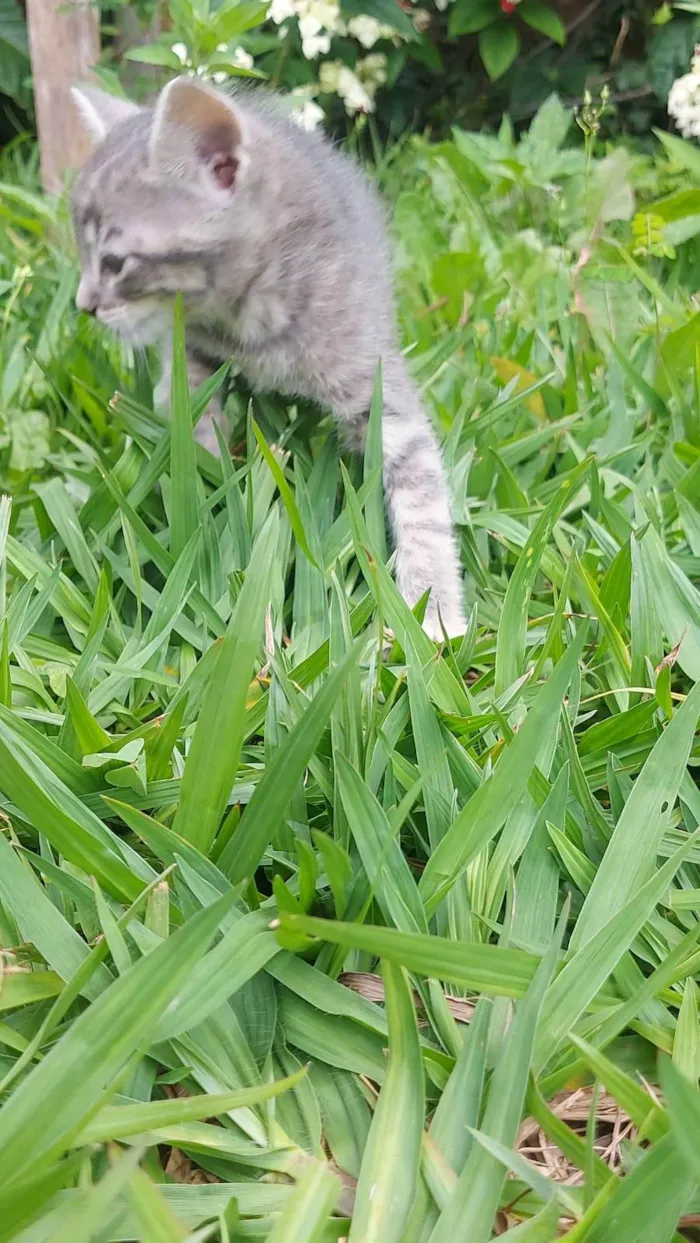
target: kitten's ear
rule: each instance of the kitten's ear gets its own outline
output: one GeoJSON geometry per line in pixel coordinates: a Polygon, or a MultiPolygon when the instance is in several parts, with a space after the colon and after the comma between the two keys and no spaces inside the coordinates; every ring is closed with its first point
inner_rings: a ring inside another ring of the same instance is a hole
{"type": "Polygon", "coordinates": [[[170,175],[183,177],[191,174],[193,162],[200,167],[220,190],[232,190],[245,161],[243,124],[234,104],[223,94],[191,78],[179,77],[168,84],[161,93],[156,108],[150,143],[151,161],[159,170],[170,175]]]}
{"type": "Polygon", "coordinates": [[[139,109],[135,104],[92,86],[72,87],[71,93],[86,130],[96,145],[103,140],[111,129],[120,122],[138,113],[139,109]]]}

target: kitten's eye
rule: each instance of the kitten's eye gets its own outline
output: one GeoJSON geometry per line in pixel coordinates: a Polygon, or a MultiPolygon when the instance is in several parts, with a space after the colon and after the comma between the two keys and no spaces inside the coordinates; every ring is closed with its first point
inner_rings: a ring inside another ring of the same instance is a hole
{"type": "Polygon", "coordinates": [[[112,254],[108,254],[102,257],[101,264],[102,271],[110,274],[119,275],[124,268],[125,258],[112,254]]]}

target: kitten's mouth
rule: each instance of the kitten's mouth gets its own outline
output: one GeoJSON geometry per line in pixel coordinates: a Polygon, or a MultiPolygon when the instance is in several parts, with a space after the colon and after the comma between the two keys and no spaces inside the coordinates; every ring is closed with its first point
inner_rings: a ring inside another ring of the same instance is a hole
{"type": "Polygon", "coordinates": [[[96,313],[99,321],[128,344],[138,347],[144,347],[159,343],[170,330],[171,315],[162,304],[154,299],[143,299],[136,303],[122,303],[106,308],[99,308],[96,313]]]}

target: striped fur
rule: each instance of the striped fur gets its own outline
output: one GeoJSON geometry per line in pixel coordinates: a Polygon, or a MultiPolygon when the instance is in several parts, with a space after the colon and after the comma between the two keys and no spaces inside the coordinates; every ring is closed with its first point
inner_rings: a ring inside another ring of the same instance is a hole
{"type": "MultiPolygon", "coordinates": [[[[446,480],[435,435],[405,368],[398,346],[384,215],[376,197],[355,165],[320,137],[302,132],[263,96],[238,95],[233,99],[189,79],[178,79],[163,91],[154,109],[139,109],[90,91],[80,95],[80,108],[99,142],[74,186],[73,213],[83,270],[77,304],[137,345],[161,343],[165,359],[161,393],[168,390],[168,350],[174,293],[183,292],[193,384],[225,357],[235,356],[252,385],[310,399],[334,412],[349,444],[362,447],[378,361],[382,362],[384,386],[383,442],[385,496],[395,540],[398,586],[411,606],[430,588],[425,626],[431,635],[457,634],[464,630],[461,574],[450,517],[446,480]]],[[[198,432],[209,448],[216,448],[212,424],[204,419],[198,432]]]]}

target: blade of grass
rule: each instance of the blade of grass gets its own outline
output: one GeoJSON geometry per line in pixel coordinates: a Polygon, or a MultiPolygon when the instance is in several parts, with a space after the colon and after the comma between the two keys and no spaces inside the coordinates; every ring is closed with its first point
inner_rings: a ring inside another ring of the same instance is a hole
{"type": "Polygon", "coordinates": [[[417,1024],[408,979],[400,967],[386,962],[383,967],[385,997],[389,1027],[389,1053],[386,1077],[379,1096],[362,1161],[348,1243],[400,1243],[413,1199],[420,1158],[424,1110],[424,1082],[417,1024]]]}
{"type": "Polygon", "coordinates": [[[136,1051],[144,1048],[161,1015],[178,992],[211,939],[231,901],[226,896],[201,913],[109,987],[74,1022],[66,1034],[18,1086],[5,1103],[0,1118],[0,1172],[4,1178],[18,1176],[66,1150],[94,1112],[117,1086],[118,1078],[136,1051]]]}
{"type": "Polygon", "coordinates": [[[176,1099],[151,1101],[146,1103],[110,1105],[100,1111],[77,1136],[76,1144],[101,1143],[181,1124],[189,1121],[210,1118],[272,1099],[295,1086],[307,1072],[305,1068],[284,1079],[220,1094],[199,1095],[176,1099]]]}
{"type": "Polygon", "coordinates": [[[340,1183],[328,1167],[316,1162],[299,1181],[268,1237],[266,1243],[319,1243],[329,1216],[333,1211],[341,1190],[340,1183]]]}
{"type": "Polygon", "coordinates": [[[346,658],[328,677],[323,686],[302,714],[299,720],[270,758],[262,779],[245,811],[240,824],[219,858],[217,865],[233,884],[252,877],[270,841],[274,839],[294,792],[315,752],[341,689],[359,659],[360,645],[356,645],[346,658]]]}
{"type": "Polygon", "coordinates": [[[501,612],[496,640],[495,692],[498,697],[524,673],[528,609],[543,555],[554,525],[575,496],[577,487],[590,468],[590,459],[584,459],[562,483],[537,521],[519,558],[508,584],[501,612]]]}
{"type": "Polygon", "coordinates": [[[536,758],[543,744],[543,735],[556,728],[562,701],[581,654],[586,632],[582,629],[549,679],[540,690],[518,732],[505,749],[491,777],[483,783],[462,809],[446,834],[431,855],[420,882],[421,895],[428,911],[434,910],[465,867],[488,843],[498,831],[525,791],[536,758]]]}
{"type": "Polygon", "coordinates": [[[631,792],[585,901],[572,935],[570,949],[575,950],[582,946],[629,901],[640,888],[655,861],[663,834],[669,826],[672,812],[686,768],[700,712],[700,682],[692,690],[656,744],[631,792]]]}
{"type": "MultiPolygon", "coordinates": [[[[554,940],[540,963],[526,995],[515,1009],[515,1013],[502,1045],[491,1081],[481,1132],[506,1147],[514,1146],[522,1115],[539,1013],[556,965],[568,913],[565,906],[554,940]]],[[[442,1212],[430,1237],[430,1243],[446,1243],[458,1236],[463,1222],[468,1220],[472,1243],[486,1243],[490,1238],[505,1176],[505,1172],[499,1160],[478,1143],[471,1148],[453,1195],[442,1212]]]]}
{"type": "Polygon", "coordinates": [[[265,614],[269,599],[271,578],[278,532],[276,517],[273,511],[266,522],[255,545],[243,586],[224,638],[204,697],[181,783],[180,800],[173,825],[174,830],[205,854],[211,850],[235,777],[245,730],[245,707],[255,662],[261,643],[265,614]]]}
{"type": "Polygon", "coordinates": [[[429,978],[446,980],[471,990],[512,997],[524,996],[532,980],[539,962],[538,958],[523,951],[490,945],[453,941],[446,938],[407,933],[387,928],[330,921],[283,912],[280,916],[280,940],[286,931],[359,950],[403,966],[408,970],[429,978]]]}
{"type": "Polygon", "coordinates": [[[174,305],[173,327],[171,401],[171,444],[170,448],[171,510],[170,553],[177,559],[198,530],[198,479],[185,348],[184,318],[182,296],[178,294],[174,305]]]}

